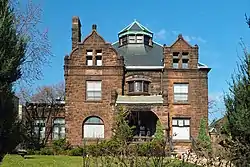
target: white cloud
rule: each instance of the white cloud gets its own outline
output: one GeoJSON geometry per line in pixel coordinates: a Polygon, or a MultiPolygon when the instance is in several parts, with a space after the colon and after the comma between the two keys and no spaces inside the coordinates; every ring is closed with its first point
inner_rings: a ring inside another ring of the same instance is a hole
{"type": "MultiPolygon", "coordinates": [[[[175,36],[176,37],[180,34],[182,33],[179,31],[174,30],[172,31],[167,31],[167,30],[163,28],[164,29],[162,29],[156,33],[155,32],[155,37],[156,39],[165,40],[167,35],[175,36]]],[[[183,38],[188,42],[201,43],[207,43],[207,41],[201,37],[199,36],[195,36],[187,35],[183,34],[183,38]]]]}
{"type": "Polygon", "coordinates": [[[167,31],[165,29],[161,29],[159,32],[155,33],[155,38],[158,39],[164,39],[162,40],[166,39],[167,31]]]}
{"type": "Polygon", "coordinates": [[[193,38],[188,36],[183,36],[183,38],[188,42],[192,42],[190,41],[194,39],[193,38]]]}

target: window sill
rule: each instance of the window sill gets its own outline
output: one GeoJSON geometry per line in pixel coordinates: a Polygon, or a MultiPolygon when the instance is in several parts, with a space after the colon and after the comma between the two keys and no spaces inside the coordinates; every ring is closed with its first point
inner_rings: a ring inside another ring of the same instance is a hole
{"type": "Polygon", "coordinates": [[[100,100],[85,100],[85,103],[102,103],[104,101],[100,100]]]}
{"type": "Polygon", "coordinates": [[[190,103],[188,102],[173,102],[174,105],[190,105],[190,103]]]}

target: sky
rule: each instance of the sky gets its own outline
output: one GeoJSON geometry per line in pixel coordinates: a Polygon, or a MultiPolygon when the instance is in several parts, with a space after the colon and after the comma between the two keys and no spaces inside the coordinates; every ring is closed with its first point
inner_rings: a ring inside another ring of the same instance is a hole
{"type": "Polygon", "coordinates": [[[179,33],[192,45],[199,44],[199,62],[203,63],[212,68],[209,74],[209,98],[217,101],[217,106],[212,110],[219,111],[214,114],[210,115],[211,119],[220,117],[223,110],[222,98],[224,93],[228,91],[228,83],[231,79],[231,75],[236,68],[236,63],[243,54],[242,49],[239,43],[242,40],[249,49],[250,43],[250,30],[245,22],[245,13],[250,14],[250,0],[244,0],[237,1],[233,0],[152,0],[128,0],[124,1],[118,0],[59,0],[35,0],[35,2],[40,4],[42,9],[42,14],[40,28],[48,31],[49,39],[51,43],[54,56],[51,60],[51,64],[43,68],[44,77],[40,80],[36,81],[33,86],[38,86],[54,84],[64,80],[63,67],[64,56],[70,53],[71,49],[71,25],[72,16],[80,16],[82,27],[82,38],[84,39],[91,31],[92,24],[97,24],[97,30],[102,37],[107,41],[112,43],[118,40],[117,33],[136,19],[136,20],[149,29],[154,32],[154,41],[163,44],[171,45],[176,39],[179,33]]]}

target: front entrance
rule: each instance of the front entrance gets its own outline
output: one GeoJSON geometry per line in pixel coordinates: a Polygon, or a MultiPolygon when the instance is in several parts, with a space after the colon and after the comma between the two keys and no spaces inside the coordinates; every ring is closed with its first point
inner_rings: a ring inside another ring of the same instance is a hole
{"type": "Polygon", "coordinates": [[[127,118],[129,126],[134,127],[133,132],[134,136],[137,137],[152,137],[155,133],[156,129],[156,125],[158,118],[152,111],[131,111],[127,118]]]}

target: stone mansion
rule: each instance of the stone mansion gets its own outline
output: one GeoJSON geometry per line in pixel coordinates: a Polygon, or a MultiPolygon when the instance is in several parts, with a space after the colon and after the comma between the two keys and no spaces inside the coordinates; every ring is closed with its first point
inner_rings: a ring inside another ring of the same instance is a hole
{"type": "MultiPolygon", "coordinates": [[[[155,42],[153,32],[138,22],[134,21],[119,32],[117,42],[109,43],[98,33],[97,26],[93,25],[89,35],[81,40],[81,23],[79,17],[73,17],[72,22],[72,52],[64,57],[65,96],[64,111],[60,117],[51,119],[53,125],[52,140],[64,137],[73,145],[82,145],[84,139],[89,140],[93,140],[102,138],[107,139],[111,137],[112,133],[112,126],[114,122],[114,117],[119,106],[123,106],[124,110],[129,112],[128,121],[129,125],[135,126],[134,133],[135,138],[144,136],[153,137],[156,130],[156,123],[158,119],[164,127],[166,136],[170,136],[175,143],[182,145],[190,145],[192,137],[196,138],[198,134],[200,119],[203,118],[208,119],[208,74],[210,68],[199,62],[199,49],[198,45],[191,46],[180,33],[177,38],[171,45],[162,45],[155,42]]],[[[45,134],[46,127],[42,130],[45,134]]]]}

